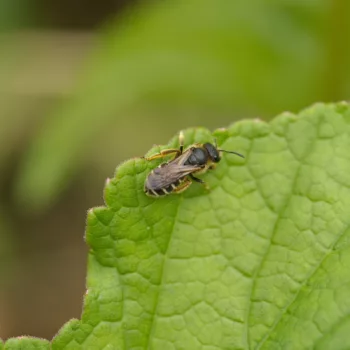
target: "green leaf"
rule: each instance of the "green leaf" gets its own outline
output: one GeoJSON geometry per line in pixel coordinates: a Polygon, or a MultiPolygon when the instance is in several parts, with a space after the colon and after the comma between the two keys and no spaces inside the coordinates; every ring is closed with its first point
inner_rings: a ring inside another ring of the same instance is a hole
{"type": "MultiPolygon", "coordinates": [[[[20,337],[16,338],[11,338],[7,341],[5,345],[4,350],[50,350],[50,342],[46,340],[37,338],[29,337],[20,337]]],[[[1,346],[0,344],[0,348],[1,350],[1,346]]]]}
{"type": "MultiPolygon", "coordinates": [[[[350,107],[345,103],[325,105],[318,104],[296,115],[284,113],[268,124],[257,120],[243,121],[213,132],[221,148],[243,152],[245,160],[226,153],[215,170],[201,176],[211,187],[209,193],[197,183],[181,194],[155,199],[145,196],[143,189],[144,178],[160,161],[149,162],[137,158],[127,161],[118,168],[115,177],[107,182],[104,196],[107,207],[93,208],[88,212],[86,238],[90,248],[86,298],[81,321],[73,320],[64,326],[53,341],[52,349],[311,349],[344,349],[350,346],[348,331],[350,323],[350,214],[350,107]]],[[[210,141],[214,138],[206,129],[192,129],[185,132],[187,143],[210,141]]],[[[177,146],[176,136],[168,146],[177,146]]],[[[160,148],[153,148],[149,154],[157,152],[160,148]]]]}
{"type": "MultiPolygon", "coordinates": [[[[196,182],[182,194],[155,199],[147,197],[143,192],[145,177],[163,160],[151,161],[135,157],[118,167],[114,178],[107,181],[104,194],[106,206],[90,209],[87,219],[86,240],[90,247],[88,265],[87,288],[81,320],[72,320],[64,325],[52,342],[52,350],[112,349],[116,350],[157,349],[345,349],[350,347],[348,332],[350,324],[350,214],[350,106],[344,103],[326,105],[318,104],[295,115],[286,112],[268,123],[257,120],[242,121],[212,133],[202,128],[185,130],[186,146],[195,142],[210,142],[214,136],[222,149],[241,151],[247,158],[242,159],[231,154],[224,154],[216,169],[201,176],[210,186],[210,192],[196,182]]],[[[8,339],[4,349],[49,349],[46,341],[30,338],[8,339]]],[[[174,137],[166,147],[176,147],[179,141],[174,137]]],[[[154,147],[148,154],[157,153],[161,147],[154,147]]]]}

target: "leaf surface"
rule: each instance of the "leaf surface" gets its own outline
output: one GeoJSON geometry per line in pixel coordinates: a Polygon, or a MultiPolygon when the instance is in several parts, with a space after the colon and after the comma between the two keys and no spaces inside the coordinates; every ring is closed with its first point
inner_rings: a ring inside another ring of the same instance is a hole
{"type": "MultiPolygon", "coordinates": [[[[47,340],[36,338],[24,336],[16,338],[10,338],[6,343],[4,347],[4,350],[50,350],[50,342],[47,340]]],[[[3,349],[2,348],[0,344],[0,349],[3,349]]]]}
{"type": "MultiPolygon", "coordinates": [[[[214,133],[221,148],[240,151],[247,156],[245,160],[225,153],[216,170],[201,176],[211,187],[210,193],[196,183],[182,194],[159,199],[147,198],[143,192],[143,184],[146,176],[158,163],[134,158],[119,167],[114,178],[105,186],[106,207],[92,209],[88,215],[86,239],[91,248],[89,263],[88,288],[82,322],[75,321],[60,332],[54,342],[54,348],[75,348],[79,344],[83,347],[128,349],[226,349],[323,348],[350,345],[345,331],[349,323],[350,264],[349,243],[350,203],[349,108],[346,104],[320,105],[305,110],[298,116],[286,113],[278,117],[269,124],[257,121],[244,121],[214,133]]],[[[192,129],[185,132],[187,143],[211,141],[213,136],[206,129],[192,129]]],[[[175,137],[169,146],[177,146],[175,137]]]]}
{"type": "MultiPolygon", "coordinates": [[[[143,184],[148,173],[162,161],[148,162],[137,157],[119,166],[113,179],[107,182],[104,195],[106,206],[92,209],[88,212],[86,238],[90,247],[86,297],[82,319],[69,321],[53,340],[52,349],[155,349],[211,349],[349,349],[350,279],[350,160],[350,107],[345,103],[327,105],[317,104],[297,115],[284,113],[269,123],[253,120],[238,122],[228,128],[215,131],[213,135],[206,129],[190,129],[185,132],[186,146],[195,142],[210,142],[215,136],[220,148],[241,152],[247,157],[243,159],[226,153],[215,170],[201,176],[210,186],[210,191],[195,183],[182,194],[153,199],[143,194],[143,184]]],[[[176,138],[163,148],[178,146],[176,138]]],[[[155,147],[148,154],[155,154],[160,148],[155,147]]]]}

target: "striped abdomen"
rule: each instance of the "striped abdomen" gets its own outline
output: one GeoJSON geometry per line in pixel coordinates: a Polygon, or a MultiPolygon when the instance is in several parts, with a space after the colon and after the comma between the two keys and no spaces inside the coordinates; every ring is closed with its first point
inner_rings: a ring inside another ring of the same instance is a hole
{"type": "Polygon", "coordinates": [[[153,175],[151,174],[150,174],[146,181],[144,189],[144,191],[148,196],[157,197],[166,195],[171,193],[178,188],[178,187],[181,183],[180,179],[171,184],[166,187],[158,187],[152,186],[151,187],[150,182],[153,180],[149,178],[153,175]],[[152,180],[151,181],[147,181],[150,180],[152,180]]]}

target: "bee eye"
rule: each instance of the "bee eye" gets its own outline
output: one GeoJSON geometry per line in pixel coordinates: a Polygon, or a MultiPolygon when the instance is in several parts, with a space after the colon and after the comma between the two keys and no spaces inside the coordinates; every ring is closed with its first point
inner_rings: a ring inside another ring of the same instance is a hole
{"type": "Polygon", "coordinates": [[[219,162],[221,159],[219,153],[215,147],[211,144],[209,143],[207,143],[204,145],[208,152],[210,157],[211,158],[213,162],[219,162]]]}

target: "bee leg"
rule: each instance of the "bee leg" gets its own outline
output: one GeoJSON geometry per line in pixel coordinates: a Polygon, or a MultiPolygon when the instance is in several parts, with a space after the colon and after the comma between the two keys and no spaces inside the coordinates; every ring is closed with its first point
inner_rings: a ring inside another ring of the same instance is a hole
{"type": "Polygon", "coordinates": [[[184,135],[182,131],[179,134],[179,149],[165,149],[154,155],[149,157],[141,157],[148,161],[160,158],[162,158],[168,155],[176,153],[176,154],[175,158],[179,157],[183,152],[184,144],[184,135]]]}
{"type": "Polygon", "coordinates": [[[191,181],[187,180],[185,181],[175,189],[174,188],[173,193],[177,193],[177,194],[182,192],[186,190],[192,183],[191,181]]]}
{"type": "Polygon", "coordinates": [[[181,154],[181,151],[178,149],[166,149],[161,151],[158,153],[150,157],[143,157],[148,161],[150,161],[155,159],[162,158],[168,155],[176,153],[175,159],[176,158],[181,154]]]}
{"type": "Polygon", "coordinates": [[[209,166],[208,170],[214,170],[216,168],[216,164],[213,164],[209,166]]]}
{"type": "Polygon", "coordinates": [[[183,131],[180,131],[179,136],[179,145],[180,145],[179,149],[180,155],[183,153],[184,143],[184,136],[183,131]]]}
{"type": "Polygon", "coordinates": [[[203,180],[196,177],[191,174],[189,174],[190,178],[194,181],[200,183],[208,190],[209,190],[209,187],[203,180]]]}
{"type": "Polygon", "coordinates": [[[196,177],[191,174],[189,174],[190,178],[194,181],[202,184],[206,184],[205,183],[203,180],[196,177]]]}

